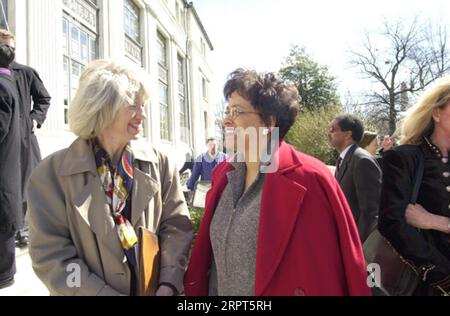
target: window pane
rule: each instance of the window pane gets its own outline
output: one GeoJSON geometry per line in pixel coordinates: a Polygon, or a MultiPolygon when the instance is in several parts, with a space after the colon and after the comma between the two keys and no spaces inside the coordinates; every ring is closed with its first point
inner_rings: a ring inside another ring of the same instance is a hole
{"type": "Polygon", "coordinates": [[[180,82],[184,82],[184,61],[181,56],[178,56],[178,79],[180,82]]]}
{"type": "Polygon", "coordinates": [[[133,39],[138,42],[140,41],[140,11],[138,7],[131,1],[129,0],[125,0],[124,3],[124,15],[125,33],[133,39]]]}
{"type": "Polygon", "coordinates": [[[169,111],[167,106],[162,104],[160,104],[160,118],[161,122],[160,127],[160,133],[161,139],[166,140],[170,140],[169,125],[169,111]]]}
{"type": "Polygon", "coordinates": [[[79,79],[82,71],[83,66],[79,63],[74,61],[72,61],[71,72],[71,100],[74,97],[78,88],[79,83],[79,79]]]}
{"type": "Polygon", "coordinates": [[[160,133],[161,139],[166,140],[170,140],[170,132],[169,134],[170,126],[169,114],[168,99],[168,89],[167,85],[166,85],[161,82],[159,84],[160,112],[160,133]]]}
{"type": "Polygon", "coordinates": [[[69,55],[68,41],[69,35],[69,28],[68,21],[64,19],[63,20],[63,48],[64,54],[69,55]]]}
{"type": "Polygon", "coordinates": [[[79,39],[79,29],[75,26],[71,26],[71,46],[72,44],[71,51],[71,56],[75,58],[80,58],[79,54],[80,50],[79,39]]]}
{"type": "MultiPolygon", "coordinates": [[[[69,104],[70,96],[70,82],[69,63],[69,58],[65,57],[63,59],[64,85],[64,107],[67,108],[69,104]]],[[[65,124],[69,123],[66,120],[65,119],[65,124]]]]}
{"type": "Polygon", "coordinates": [[[207,80],[204,78],[202,78],[202,95],[205,100],[208,98],[208,93],[207,80]]]}
{"type": "Polygon", "coordinates": [[[161,83],[160,82],[159,89],[159,95],[160,103],[168,104],[168,88],[165,84],[161,83]]]}
{"type": "Polygon", "coordinates": [[[184,143],[188,143],[189,128],[188,117],[187,109],[186,104],[184,97],[180,96],[179,98],[180,114],[180,122],[181,132],[180,137],[181,135],[181,139],[184,143]]]}
{"type": "Polygon", "coordinates": [[[91,37],[89,38],[90,44],[90,58],[89,62],[90,62],[97,59],[97,50],[96,39],[91,37]]]}
{"type": "Polygon", "coordinates": [[[63,60],[63,72],[64,76],[62,84],[63,84],[64,102],[64,121],[67,125],[67,111],[77,91],[81,74],[86,65],[92,61],[98,58],[97,46],[97,35],[90,30],[86,28],[75,19],[69,15],[65,15],[62,20],[62,25],[63,47],[64,51],[63,60]]]}
{"type": "Polygon", "coordinates": [[[179,55],[177,56],[178,76],[178,93],[182,96],[184,96],[185,92],[185,87],[184,68],[184,59],[179,55]]]}
{"type": "Polygon", "coordinates": [[[129,35],[130,33],[130,28],[131,30],[130,23],[130,16],[129,12],[125,7],[124,16],[124,27],[125,33],[129,35]]]}
{"type": "Polygon", "coordinates": [[[160,79],[166,82],[168,81],[168,72],[164,67],[160,66],[159,67],[159,72],[158,74],[160,79]]]}
{"type": "Polygon", "coordinates": [[[166,51],[166,41],[164,37],[162,37],[162,35],[158,33],[158,62],[162,65],[167,66],[166,51]]]}
{"type": "Polygon", "coordinates": [[[69,59],[66,57],[64,57],[63,60],[63,64],[64,74],[68,74],[69,72],[69,59]]]}
{"type": "Polygon", "coordinates": [[[134,20],[134,38],[138,43],[140,40],[140,33],[139,29],[140,31],[139,20],[139,14],[134,20]]]}
{"type": "Polygon", "coordinates": [[[85,32],[81,31],[80,32],[80,53],[81,61],[87,63],[89,62],[89,53],[88,40],[88,36],[85,32]]]}

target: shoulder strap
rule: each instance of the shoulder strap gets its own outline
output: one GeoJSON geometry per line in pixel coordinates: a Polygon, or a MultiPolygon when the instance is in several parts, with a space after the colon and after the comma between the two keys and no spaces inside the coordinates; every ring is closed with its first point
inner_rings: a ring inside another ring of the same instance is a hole
{"type": "Polygon", "coordinates": [[[417,172],[415,176],[412,194],[411,197],[411,204],[416,204],[420,187],[421,186],[424,170],[424,157],[421,148],[418,148],[418,154],[419,164],[417,167],[417,172]]]}

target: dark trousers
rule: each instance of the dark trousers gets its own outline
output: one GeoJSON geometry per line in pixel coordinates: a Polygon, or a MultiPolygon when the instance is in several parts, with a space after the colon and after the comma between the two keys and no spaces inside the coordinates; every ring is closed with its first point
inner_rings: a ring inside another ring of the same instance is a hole
{"type": "Polygon", "coordinates": [[[4,281],[14,276],[16,272],[15,257],[15,238],[14,233],[7,233],[9,234],[0,233],[0,282],[4,281]]]}
{"type": "Polygon", "coordinates": [[[29,237],[29,233],[28,222],[26,217],[27,209],[27,203],[25,200],[22,205],[22,215],[23,215],[21,224],[19,229],[17,232],[16,236],[16,240],[19,240],[24,237],[29,237]]]}

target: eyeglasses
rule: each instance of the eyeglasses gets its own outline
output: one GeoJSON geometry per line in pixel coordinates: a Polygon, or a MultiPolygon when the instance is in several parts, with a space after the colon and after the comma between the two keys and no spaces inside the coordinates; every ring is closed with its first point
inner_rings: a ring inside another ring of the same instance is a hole
{"type": "Polygon", "coordinates": [[[131,111],[135,113],[142,112],[142,113],[146,111],[145,110],[144,106],[136,105],[130,105],[129,104],[128,109],[131,111]]]}
{"type": "Polygon", "coordinates": [[[332,126],[329,128],[329,132],[332,133],[342,131],[339,127],[332,126]]]}
{"type": "Polygon", "coordinates": [[[224,111],[223,116],[224,119],[229,119],[234,120],[238,117],[243,114],[258,114],[259,116],[259,112],[251,111],[245,111],[238,109],[234,109],[230,110],[228,109],[224,111]]]}
{"type": "Polygon", "coordinates": [[[131,112],[133,117],[134,117],[139,114],[145,118],[147,117],[145,107],[144,105],[130,105],[127,107],[130,112],[131,112]]]}

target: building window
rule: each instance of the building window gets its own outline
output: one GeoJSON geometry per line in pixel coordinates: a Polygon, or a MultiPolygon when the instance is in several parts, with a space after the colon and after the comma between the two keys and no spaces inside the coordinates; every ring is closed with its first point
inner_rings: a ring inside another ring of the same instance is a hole
{"type": "Polygon", "coordinates": [[[184,10],[184,6],[178,1],[176,1],[176,16],[177,22],[181,25],[184,30],[185,27],[185,21],[184,10]]]}
{"type": "Polygon", "coordinates": [[[137,42],[140,42],[140,10],[133,2],[129,0],[124,0],[124,21],[125,33],[132,39],[137,42]]]}
{"type": "Polygon", "coordinates": [[[158,57],[158,62],[159,92],[160,114],[160,136],[162,140],[170,141],[171,137],[170,112],[169,89],[169,65],[167,57],[167,41],[158,31],[157,38],[157,43],[158,47],[157,51],[158,57]]]}
{"type": "Polygon", "coordinates": [[[84,25],[88,27],[93,31],[96,32],[97,28],[98,21],[97,14],[97,0],[62,0],[64,11],[69,15],[78,21],[80,21],[84,25]]]}
{"type": "Polygon", "coordinates": [[[208,99],[208,82],[206,78],[202,76],[201,79],[202,77],[201,87],[202,91],[202,95],[203,99],[207,101],[208,99]]]}
{"type": "Polygon", "coordinates": [[[0,23],[0,27],[4,29],[9,29],[8,20],[8,0],[1,0],[0,5],[1,5],[0,23]]]}
{"type": "Polygon", "coordinates": [[[206,135],[208,135],[209,131],[208,116],[208,115],[207,111],[204,111],[204,126],[206,135]]]}
{"type": "Polygon", "coordinates": [[[98,45],[97,34],[91,29],[86,28],[82,23],[71,16],[67,14],[65,14],[62,21],[63,53],[63,67],[64,77],[63,81],[64,95],[64,123],[68,124],[68,109],[72,100],[75,95],[78,88],[79,79],[84,68],[88,64],[93,60],[98,58],[98,45]]]}
{"type": "Polygon", "coordinates": [[[177,58],[178,70],[178,94],[179,102],[180,120],[180,124],[181,136],[180,134],[181,141],[187,144],[189,143],[189,133],[190,129],[189,116],[189,112],[185,96],[186,87],[185,74],[185,63],[183,58],[179,54],[177,58]]]}
{"type": "Polygon", "coordinates": [[[129,0],[124,0],[124,21],[125,43],[125,50],[127,54],[131,59],[137,63],[142,66],[142,53],[143,49],[141,41],[141,28],[140,9],[133,1],[129,0]]]}

